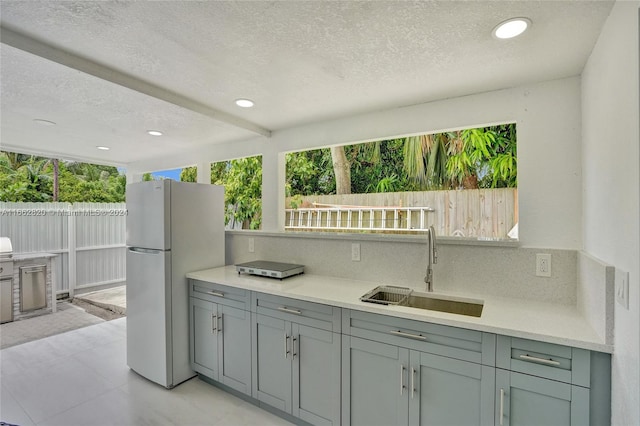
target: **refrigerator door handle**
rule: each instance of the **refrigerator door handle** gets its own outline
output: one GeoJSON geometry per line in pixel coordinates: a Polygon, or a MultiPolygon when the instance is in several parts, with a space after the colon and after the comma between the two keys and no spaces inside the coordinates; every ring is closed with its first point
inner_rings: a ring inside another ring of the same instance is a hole
{"type": "Polygon", "coordinates": [[[159,254],[164,252],[161,250],[151,249],[147,249],[135,247],[130,247],[129,250],[130,252],[138,254],[159,254]]]}

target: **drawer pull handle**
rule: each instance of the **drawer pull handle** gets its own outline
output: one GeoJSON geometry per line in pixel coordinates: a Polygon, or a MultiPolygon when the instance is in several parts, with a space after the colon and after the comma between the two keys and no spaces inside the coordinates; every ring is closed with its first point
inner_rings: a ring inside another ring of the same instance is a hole
{"type": "Polygon", "coordinates": [[[207,295],[208,294],[219,297],[224,298],[224,294],[219,292],[213,291],[207,291],[207,295]]]}
{"type": "Polygon", "coordinates": [[[524,360],[527,361],[531,361],[549,365],[558,366],[560,365],[560,362],[551,359],[547,359],[531,356],[527,354],[528,355],[520,355],[519,358],[524,360]]]}
{"type": "Polygon", "coordinates": [[[277,309],[281,311],[282,311],[295,314],[297,315],[301,315],[303,313],[299,310],[293,309],[285,307],[278,307],[277,309]]]}
{"type": "Polygon", "coordinates": [[[391,330],[390,333],[398,336],[410,338],[425,341],[428,339],[425,336],[419,335],[403,332],[399,330],[391,330]]]}

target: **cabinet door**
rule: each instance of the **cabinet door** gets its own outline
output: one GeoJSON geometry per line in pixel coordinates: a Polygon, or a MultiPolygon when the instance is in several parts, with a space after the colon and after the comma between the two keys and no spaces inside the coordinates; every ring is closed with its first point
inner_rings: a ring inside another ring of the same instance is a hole
{"type": "Polygon", "coordinates": [[[219,343],[218,348],[219,370],[219,381],[228,386],[240,392],[251,395],[251,323],[250,312],[240,309],[224,305],[218,305],[219,326],[219,343]]]}
{"type": "Polygon", "coordinates": [[[323,330],[299,324],[292,323],[293,342],[292,349],[293,371],[293,415],[307,422],[317,425],[340,425],[340,359],[341,335],[327,330],[323,330]]]}
{"type": "Polygon", "coordinates": [[[291,349],[292,345],[291,324],[283,320],[263,315],[256,314],[256,320],[254,324],[254,334],[253,387],[252,396],[260,401],[291,414],[292,385],[291,369],[291,349]]]}
{"type": "Polygon", "coordinates": [[[197,372],[206,376],[214,380],[218,380],[218,337],[216,333],[217,315],[217,305],[213,303],[194,298],[190,298],[190,359],[192,368],[197,372]]]}
{"type": "Polygon", "coordinates": [[[505,426],[519,426],[526,425],[545,426],[576,426],[589,424],[589,389],[578,386],[505,370],[496,369],[496,425],[505,426]]]}
{"type": "Polygon", "coordinates": [[[408,397],[407,376],[409,350],[395,346],[350,336],[344,336],[343,357],[343,415],[343,425],[383,426],[408,424],[408,397]]]}
{"type": "Polygon", "coordinates": [[[494,414],[495,368],[456,359],[415,351],[410,351],[410,369],[408,373],[409,399],[409,424],[414,425],[484,425],[489,426],[493,424],[494,414]]]}

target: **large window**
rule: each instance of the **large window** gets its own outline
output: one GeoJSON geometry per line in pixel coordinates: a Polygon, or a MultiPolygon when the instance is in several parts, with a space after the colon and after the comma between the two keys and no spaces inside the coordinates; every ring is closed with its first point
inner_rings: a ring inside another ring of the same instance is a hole
{"type": "Polygon", "coordinates": [[[288,153],[286,160],[286,207],[285,230],[404,233],[419,233],[432,224],[439,236],[493,240],[516,239],[518,218],[517,201],[517,176],[516,125],[513,123],[481,128],[473,128],[433,134],[427,134],[298,152],[288,153]]]}

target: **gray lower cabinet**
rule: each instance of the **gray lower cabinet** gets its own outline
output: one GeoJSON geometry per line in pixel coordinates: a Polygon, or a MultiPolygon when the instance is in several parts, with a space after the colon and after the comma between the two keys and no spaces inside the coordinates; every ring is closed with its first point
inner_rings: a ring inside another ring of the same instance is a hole
{"type": "Polygon", "coordinates": [[[343,336],[343,406],[342,421],[343,425],[362,425],[373,426],[404,425],[408,424],[409,413],[408,406],[408,393],[406,383],[406,370],[409,364],[408,350],[396,346],[349,336],[343,336]]]}
{"type": "Polygon", "coordinates": [[[459,360],[350,336],[345,336],[343,344],[343,425],[489,425],[493,423],[493,413],[494,367],[459,360]]]}
{"type": "Polygon", "coordinates": [[[343,319],[342,370],[342,425],[494,425],[495,358],[495,335],[491,334],[355,311],[343,311],[343,319]]]}
{"type": "Polygon", "coordinates": [[[561,382],[515,372],[496,369],[496,425],[505,426],[522,426],[526,425],[539,426],[568,426],[589,425],[589,389],[561,382]]]}
{"type": "MultiPolygon", "coordinates": [[[[322,325],[310,310],[317,307],[307,302],[297,304],[293,301],[281,298],[283,310],[272,309],[268,304],[281,301],[276,298],[258,296],[256,302],[259,313],[255,314],[253,335],[255,351],[253,365],[253,397],[262,402],[294,416],[306,422],[317,425],[340,425],[340,374],[341,346],[340,333],[332,331],[332,325],[334,309],[330,309],[327,314],[326,329],[310,326],[304,322],[318,325],[322,325]]],[[[339,309],[335,322],[339,325],[339,309]]],[[[320,309],[328,309],[325,305],[320,309]]]]}
{"type": "MultiPolygon", "coordinates": [[[[190,355],[192,368],[197,372],[247,395],[251,395],[251,314],[249,310],[227,305],[223,302],[218,303],[191,296],[190,301],[190,355]]],[[[224,292],[214,291],[218,296],[208,295],[212,297],[216,297],[220,300],[224,300],[224,292]]],[[[229,301],[230,304],[239,302],[229,301]]],[[[191,287],[197,290],[198,286],[191,287]]],[[[196,290],[196,296],[200,296],[196,290]]]]}
{"type": "Polygon", "coordinates": [[[496,426],[523,426],[527,425],[544,426],[610,425],[610,355],[572,347],[505,336],[498,336],[496,358],[496,426]]]}
{"type": "Polygon", "coordinates": [[[190,287],[191,364],[195,371],[307,423],[321,425],[387,426],[391,425],[576,426],[610,425],[610,383],[611,355],[571,347],[347,309],[191,280],[190,287]]]}
{"type": "Polygon", "coordinates": [[[494,418],[494,402],[493,391],[495,386],[494,367],[486,366],[474,363],[426,353],[410,351],[409,388],[409,425],[492,425],[494,418]]]}

